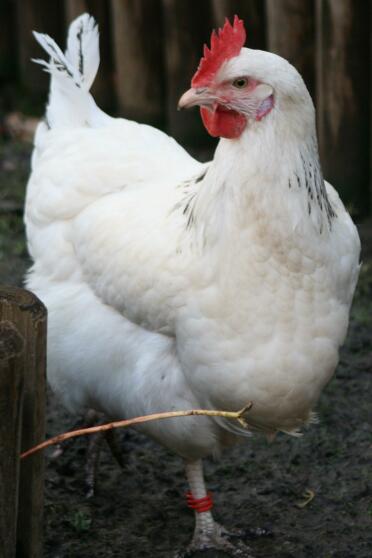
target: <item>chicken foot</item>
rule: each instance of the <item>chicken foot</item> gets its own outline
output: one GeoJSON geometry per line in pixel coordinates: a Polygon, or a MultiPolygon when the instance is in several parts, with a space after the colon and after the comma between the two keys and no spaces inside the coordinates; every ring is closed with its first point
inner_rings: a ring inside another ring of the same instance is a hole
{"type": "MultiPolygon", "coordinates": [[[[196,552],[214,550],[221,551],[234,558],[253,558],[248,547],[240,540],[245,533],[243,532],[230,532],[214,520],[210,509],[203,511],[199,511],[195,510],[195,528],[193,538],[190,544],[185,551],[177,553],[175,558],[187,558],[191,556],[196,552]]],[[[186,463],[186,473],[192,496],[194,499],[199,500],[208,497],[205,485],[201,460],[186,463]]]]}

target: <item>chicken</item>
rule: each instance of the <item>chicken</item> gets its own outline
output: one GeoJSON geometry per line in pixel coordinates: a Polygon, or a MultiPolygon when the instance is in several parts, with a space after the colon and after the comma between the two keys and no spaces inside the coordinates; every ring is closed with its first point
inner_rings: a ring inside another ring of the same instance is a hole
{"type": "MultiPolygon", "coordinates": [[[[301,76],[285,59],[267,52],[245,48],[245,24],[237,17],[212,36],[189,89],[179,100],[180,109],[198,105],[208,133],[221,138],[212,161],[204,165],[194,159],[168,135],[149,126],[107,116],[96,105],[89,91],[99,65],[98,31],[93,19],[85,13],[71,24],[65,54],[48,35],[34,34],[51,58],[49,62],[39,61],[52,76],[45,121],[37,129],[25,210],[29,249],[34,261],[26,285],[44,301],[49,311],[48,352],[48,376],[51,386],[71,412],[93,409],[116,419],[172,410],[200,408],[236,411],[252,401],[248,419],[251,429],[273,437],[279,430],[293,435],[311,419],[314,405],[337,366],[339,348],[346,335],[350,305],[358,276],[360,243],[356,228],[333,187],[323,180],[317,148],[314,106],[301,76]]],[[[190,491],[188,502],[196,514],[195,534],[187,551],[216,547],[236,556],[250,556],[243,543],[236,544],[212,517],[212,497],[206,493],[201,458],[219,452],[248,433],[235,422],[220,418],[190,417],[148,423],[139,429],[185,459],[190,491]]]]}

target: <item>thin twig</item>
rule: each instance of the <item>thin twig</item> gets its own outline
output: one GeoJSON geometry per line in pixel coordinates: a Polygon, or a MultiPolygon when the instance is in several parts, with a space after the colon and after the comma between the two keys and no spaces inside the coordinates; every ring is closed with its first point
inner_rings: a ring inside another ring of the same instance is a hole
{"type": "Polygon", "coordinates": [[[74,437],[108,431],[115,428],[121,428],[152,421],[178,417],[197,416],[208,416],[213,417],[215,416],[232,419],[236,419],[244,428],[248,429],[249,425],[244,416],[245,413],[251,409],[252,403],[250,402],[238,412],[208,410],[202,410],[198,409],[194,410],[167,412],[159,413],[137,417],[130,419],[112,422],[97,426],[75,430],[57,435],[37,445],[22,453],[19,458],[23,459],[41,450],[74,437]]]}

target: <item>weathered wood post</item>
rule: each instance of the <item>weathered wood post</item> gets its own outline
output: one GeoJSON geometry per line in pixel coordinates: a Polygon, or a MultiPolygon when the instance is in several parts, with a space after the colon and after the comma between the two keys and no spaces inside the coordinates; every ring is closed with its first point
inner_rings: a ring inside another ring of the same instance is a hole
{"type": "Polygon", "coordinates": [[[25,290],[14,287],[0,286],[0,503],[0,558],[42,558],[43,466],[43,455],[37,455],[21,464],[19,462],[19,453],[42,440],[45,434],[45,396],[46,312],[45,308],[35,295],[25,290]]]}
{"type": "Polygon", "coordinates": [[[6,558],[11,558],[15,557],[18,496],[19,459],[21,436],[23,389],[23,381],[21,368],[19,362],[24,352],[24,339],[12,322],[3,319],[0,323],[0,539],[1,557],[6,558]]]}
{"type": "Polygon", "coordinates": [[[164,106],[163,67],[162,44],[162,12],[160,0],[111,0],[111,7],[116,88],[120,113],[125,117],[161,127],[164,125],[164,106]]]}
{"type": "Polygon", "coordinates": [[[302,76],[310,92],[314,100],[315,92],[315,6],[313,0],[308,0],[304,2],[298,2],[298,0],[266,0],[268,50],[285,58],[296,67],[302,76]]]}
{"type": "Polygon", "coordinates": [[[336,186],[344,202],[359,216],[367,216],[370,202],[368,189],[369,175],[369,114],[370,85],[367,77],[370,64],[369,26],[370,14],[370,2],[354,2],[350,0],[316,0],[317,69],[317,110],[320,153],[325,177],[336,186]]]}
{"type": "Polygon", "coordinates": [[[265,36],[266,28],[266,8],[264,0],[211,0],[214,17],[213,25],[217,27],[223,27],[226,16],[232,22],[234,15],[238,15],[244,21],[247,32],[247,36],[246,47],[265,50],[266,46],[265,36]]]}
{"type": "Polygon", "coordinates": [[[203,43],[208,43],[210,38],[212,26],[212,9],[210,3],[193,0],[186,2],[179,2],[175,0],[163,0],[164,18],[164,43],[166,86],[168,132],[183,144],[195,146],[199,143],[204,146],[216,143],[209,138],[203,127],[198,110],[177,112],[178,101],[182,93],[189,89],[191,79],[197,68],[203,51],[203,43]]]}
{"type": "Polygon", "coordinates": [[[64,43],[64,37],[63,18],[61,12],[64,5],[60,2],[51,2],[47,0],[16,0],[16,27],[15,31],[16,37],[16,47],[19,77],[21,83],[26,89],[29,94],[33,94],[35,99],[39,99],[40,93],[48,91],[49,76],[42,72],[38,66],[31,62],[31,58],[40,58],[42,49],[37,43],[32,34],[32,30],[34,30],[48,34],[56,40],[58,44],[64,43]]]}

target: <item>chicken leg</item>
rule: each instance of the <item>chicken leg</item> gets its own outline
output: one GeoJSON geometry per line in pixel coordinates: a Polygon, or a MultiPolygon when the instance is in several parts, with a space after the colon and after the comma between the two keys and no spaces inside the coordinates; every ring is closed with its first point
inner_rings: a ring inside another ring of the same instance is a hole
{"type": "MultiPolygon", "coordinates": [[[[112,455],[122,469],[124,464],[116,433],[113,429],[105,432],[99,432],[88,437],[85,467],[85,477],[84,481],[85,489],[85,495],[88,499],[94,496],[95,490],[96,479],[102,443],[105,439],[112,455]]],[[[90,427],[102,424],[105,422],[103,415],[91,409],[89,409],[74,425],[71,430],[90,427]]],[[[75,439],[70,439],[57,445],[50,458],[52,461],[56,461],[70,446],[75,439]]]]}
{"type": "Polygon", "coordinates": [[[195,512],[195,528],[193,538],[190,544],[184,552],[177,553],[175,558],[186,558],[193,555],[193,553],[198,551],[219,550],[232,557],[247,558],[252,558],[249,547],[244,544],[240,539],[244,533],[233,533],[228,531],[222,526],[214,520],[211,511],[212,505],[212,500],[206,489],[201,460],[186,463],[186,474],[190,489],[188,496],[189,507],[193,508],[195,512]]]}

